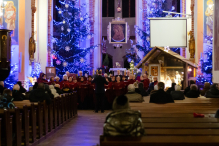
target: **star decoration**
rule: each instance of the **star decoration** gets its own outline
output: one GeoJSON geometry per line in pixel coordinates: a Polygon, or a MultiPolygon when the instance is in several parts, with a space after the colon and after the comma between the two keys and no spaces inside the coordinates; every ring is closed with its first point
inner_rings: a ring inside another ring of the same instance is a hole
{"type": "Polygon", "coordinates": [[[66,46],[65,49],[67,52],[70,51],[70,47],[68,46],[66,46]]]}
{"type": "Polygon", "coordinates": [[[68,63],[67,62],[63,62],[63,66],[66,67],[67,67],[68,63]]]}
{"type": "Polygon", "coordinates": [[[61,63],[60,59],[59,61],[58,59],[56,62],[57,65],[60,65],[61,63]]]}

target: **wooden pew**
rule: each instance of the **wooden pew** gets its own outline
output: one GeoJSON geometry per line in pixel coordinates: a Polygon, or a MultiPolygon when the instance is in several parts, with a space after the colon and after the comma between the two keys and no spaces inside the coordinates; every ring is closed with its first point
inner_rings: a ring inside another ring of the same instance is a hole
{"type": "Polygon", "coordinates": [[[13,116],[11,115],[10,114],[9,110],[5,110],[1,109],[0,112],[0,118],[2,119],[1,126],[1,133],[2,131],[1,135],[6,137],[3,138],[5,139],[1,139],[1,145],[3,145],[3,144],[8,146],[12,146],[13,142],[12,137],[12,120],[13,116]]]}
{"type": "Polygon", "coordinates": [[[1,146],[1,140],[2,142],[1,137],[2,136],[1,133],[2,133],[1,129],[2,119],[0,117],[0,146],[1,146]]]}
{"type": "Polygon", "coordinates": [[[217,129],[145,129],[146,135],[149,136],[189,136],[187,135],[194,136],[219,136],[219,130],[217,129]]]}
{"type": "Polygon", "coordinates": [[[100,146],[177,146],[218,146],[219,144],[219,136],[152,136],[134,137],[110,137],[100,135],[100,146]]]}

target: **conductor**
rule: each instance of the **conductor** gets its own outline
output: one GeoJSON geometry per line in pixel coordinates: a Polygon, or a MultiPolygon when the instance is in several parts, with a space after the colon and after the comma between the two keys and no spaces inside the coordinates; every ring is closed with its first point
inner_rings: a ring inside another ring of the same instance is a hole
{"type": "Polygon", "coordinates": [[[95,107],[95,111],[97,114],[100,106],[101,106],[101,112],[104,113],[104,101],[105,91],[104,84],[108,85],[108,83],[104,77],[102,77],[102,75],[101,71],[98,71],[98,76],[95,77],[92,81],[92,83],[95,83],[95,87],[96,101],[95,107]]]}

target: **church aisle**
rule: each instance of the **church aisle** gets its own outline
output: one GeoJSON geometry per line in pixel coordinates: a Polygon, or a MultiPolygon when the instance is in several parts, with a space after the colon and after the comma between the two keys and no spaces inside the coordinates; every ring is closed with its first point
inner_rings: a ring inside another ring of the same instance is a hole
{"type": "Polygon", "coordinates": [[[106,115],[111,111],[105,111],[105,113],[95,113],[91,110],[79,110],[78,113],[78,117],[74,119],[67,124],[50,137],[38,145],[36,146],[93,146],[97,144],[99,144],[99,137],[103,132],[103,125],[106,115]]]}

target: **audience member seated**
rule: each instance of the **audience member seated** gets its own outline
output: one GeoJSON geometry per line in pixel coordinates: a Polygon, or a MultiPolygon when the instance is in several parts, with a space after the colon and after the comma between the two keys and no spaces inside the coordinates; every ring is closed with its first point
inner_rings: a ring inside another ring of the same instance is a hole
{"type": "Polygon", "coordinates": [[[198,98],[200,94],[200,91],[199,93],[198,88],[196,84],[192,84],[191,86],[190,84],[190,92],[189,90],[186,94],[186,97],[191,98],[198,98]]]}
{"type": "Polygon", "coordinates": [[[215,118],[219,118],[219,110],[217,110],[215,116],[215,118]]]}
{"type": "Polygon", "coordinates": [[[2,81],[0,81],[0,95],[2,95],[4,90],[5,90],[4,86],[4,82],[2,81]]]}
{"type": "Polygon", "coordinates": [[[45,100],[48,105],[49,103],[50,105],[51,101],[49,94],[45,93],[45,87],[43,83],[39,83],[37,89],[34,89],[31,93],[29,99],[31,102],[43,102],[45,100]]]}
{"type": "Polygon", "coordinates": [[[172,86],[169,88],[168,89],[166,92],[166,93],[171,94],[172,91],[176,91],[175,90],[176,83],[172,83],[172,86]]]}
{"type": "Polygon", "coordinates": [[[25,93],[25,99],[28,100],[29,100],[29,98],[30,94],[33,89],[33,87],[29,87],[29,91],[25,93]]]}
{"type": "Polygon", "coordinates": [[[150,103],[174,103],[174,101],[171,95],[165,92],[164,89],[164,84],[163,82],[159,82],[158,85],[158,90],[157,92],[150,95],[150,103]]]}
{"type": "Polygon", "coordinates": [[[55,84],[55,87],[56,91],[59,95],[63,94],[62,90],[60,89],[60,85],[59,84],[55,84]]]}
{"type": "Polygon", "coordinates": [[[26,99],[25,97],[26,96],[22,94],[20,90],[20,86],[17,84],[16,83],[13,87],[12,95],[14,99],[13,101],[22,101],[26,99]]]}
{"type": "Polygon", "coordinates": [[[210,90],[206,92],[205,97],[208,98],[219,98],[219,95],[218,84],[213,83],[215,84],[211,85],[210,90]]]}
{"type": "MultiPolygon", "coordinates": [[[[189,87],[193,84],[195,84],[195,81],[191,80],[190,81],[190,85],[187,87],[186,88],[184,91],[184,95],[186,96],[187,92],[189,92],[191,88],[189,87]]],[[[200,93],[199,88],[197,91],[199,92],[200,95],[200,93]]]]}
{"type": "Polygon", "coordinates": [[[148,95],[144,87],[144,85],[141,81],[138,85],[138,88],[135,89],[139,89],[136,91],[143,96],[148,96],[148,95]]]}
{"type": "Polygon", "coordinates": [[[14,109],[15,107],[14,103],[13,105],[13,100],[14,98],[12,96],[12,91],[8,89],[4,89],[3,93],[1,94],[4,94],[0,96],[0,109],[14,109]]]}
{"type": "Polygon", "coordinates": [[[109,136],[143,136],[145,132],[144,127],[142,123],[141,117],[141,113],[138,111],[134,111],[130,109],[129,102],[127,97],[123,95],[121,95],[114,100],[113,105],[113,112],[110,113],[106,118],[104,125],[104,135],[109,136]]]}
{"type": "Polygon", "coordinates": [[[156,93],[158,90],[158,85],[155,85],[154,88],[155,89],[151,91],[150,94],[156,93]]]}
{"type": "Polygon", "coordinates": [[[49,85],[45,84],[45,93],[47,93],[51,99],[54,99],[54,96],[51,91],[49,87],[49,85]]]}
{"type": "Polygon", "coordinates": [[[175,85],[175,91],[171,91],[171,93],[173,100],[184,100],[185,98],[183,92],[179,91],[181,90],[181,86],[179,85],[175,85]]]}
{"type": "Polygon", "coordinates": [[[37,89],[38,85],[38,83],[36,81],[33,87],[33,91],[35,89],[37,89]]]}
{"type": "Polygon", "coordinates": [[[127,97],[130,102],[143,102],[143,98],[141,94],[135,92],[135,86],[133,84],[129,84],[131,85],[128,85],[128,92],[125,96],[127,97]]]}
{"type": "Polygon", "coordinates": [[[210,83],[206,82],[205,81],[203,90],[200,91],[201,96],[205,96],[205,94],[209,89],[210,91],[210,83]]]}
{"type": "Polygon", "coordinates": [[[51,92],[54,97],[55,98],[59,96],[59,95],[53,85],[49,85],[49,88],[51,92]]]}
{"type": "Polygon", "coordinates": [[[143,74],[143,76],[141,78],[141,83],[142,81],[144,85],[144,89],[147,90],[148,90],[150,81],[149,80],[147,74],[143,74]]]}
{"type": "Polygon", "coordinates": [[[18,81],[17,83],[20,87],[20,92],[22,93],[26,93],[27,91],[22,85],[21,81],[18,81]]]}

